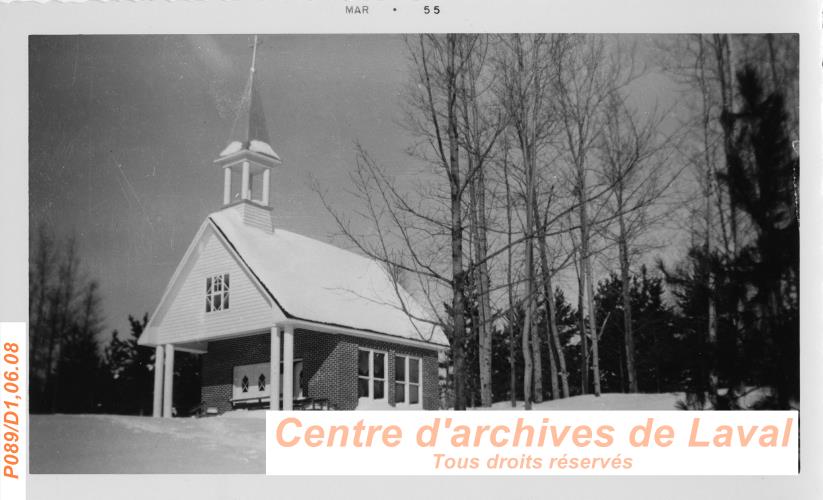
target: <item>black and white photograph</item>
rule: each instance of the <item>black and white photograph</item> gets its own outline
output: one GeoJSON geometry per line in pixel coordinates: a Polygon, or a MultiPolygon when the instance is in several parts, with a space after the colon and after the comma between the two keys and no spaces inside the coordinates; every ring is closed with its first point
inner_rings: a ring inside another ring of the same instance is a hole
{"type": "Polygon", "coordinates": [[[357,410],[800,410],[799,36],[791,33],[725,34],[426,33],[329,35],[46,35],[29,37],[28,301],[31,474],[264,473],[264,410],[346,411],[357,410]]]}

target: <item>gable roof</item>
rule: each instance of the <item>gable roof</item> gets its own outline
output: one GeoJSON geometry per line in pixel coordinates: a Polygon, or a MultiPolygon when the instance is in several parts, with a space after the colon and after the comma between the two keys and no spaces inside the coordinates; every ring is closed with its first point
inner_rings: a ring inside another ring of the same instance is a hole
{"type": "Polygon", "coordinates": [[[410,319],[403,306],[415,317],[426,317],[426,313],[409,293],[395,284],[384,267],[374,260],[314,239],[281,229],[270,233],[244,224],[240,214],[233,210],[222,210],[208,216],[211,222],[229,243],[288,318],[390,335],[396,337],[448,346],[443,330],[426,322],[410,319]]]}

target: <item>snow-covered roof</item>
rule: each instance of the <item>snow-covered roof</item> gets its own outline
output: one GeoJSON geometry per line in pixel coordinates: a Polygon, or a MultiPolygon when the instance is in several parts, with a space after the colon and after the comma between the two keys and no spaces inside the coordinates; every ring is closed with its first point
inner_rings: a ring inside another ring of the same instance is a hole
{"type": "Polygon", "coordinates": [[[219,157],[224,158],[245,150],[265,155],[280,161],[280,157],[277,155],[269,144],[265,142],[257,140],[252,140],[245,143],[238,141],[233,141],[220,153],[219,157]]]}
{"type": "Polygon", "coordinates": [[[426,312],[409,293],[394,283],[384,266],[371,259],[317,240],[281,229],[268,232],[244,224],[240,214],[232,209],[212,213],[209,218],[285,313],[291,318],[383,334],[447,346],[448,342],[442,330],[427,322],[411,319],[404,309],[416,317],[427,317],[426,312]]]}

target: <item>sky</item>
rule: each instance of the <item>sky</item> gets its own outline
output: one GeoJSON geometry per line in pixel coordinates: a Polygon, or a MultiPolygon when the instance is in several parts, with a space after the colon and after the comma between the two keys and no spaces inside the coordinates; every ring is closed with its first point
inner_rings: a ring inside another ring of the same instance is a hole
{"type": "MultiPolygon", "coordinates": [[[[252,36],[95,36],[31,37],[30,42],[30,229],[43,225],[60,237],[75,235],[86,275],[100,281],[107,338],[113,328],[128,331],[127,316],[153,312],[170,277],[203,220],[222,205],[222,171],[212,162],[227,144],[250,65],[252,36]]],[[[284,161],[272,175],[274,213],[277,227],[331,242],[337,227],[311,187],[314,179],[327,191],[330,203],[345,211],[351,201],[346,192],[358,142],[398,175],[415,173],[415,160],[404,153],[413,141],[401,124],[403,89],[410,78],[404,38],[393,35],[317,36],[278,35],[261,37],[256,78],[264,104],[273,148],[284,161]]],[[[643,92],[664,88],[659,82],[647,85],[643,92]]]]}

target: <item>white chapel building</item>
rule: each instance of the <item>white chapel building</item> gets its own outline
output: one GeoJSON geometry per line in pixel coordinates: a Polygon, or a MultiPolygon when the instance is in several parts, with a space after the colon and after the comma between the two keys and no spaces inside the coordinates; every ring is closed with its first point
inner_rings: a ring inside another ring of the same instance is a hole
{"type": "Polygon", "coordinates": [[[223,169],[222,207],[205,218],[170,280],[138,343],[156,348],[153,416],[173,416],[174,351],[197,353],[201,359],[201,405],[219,413],[248,406],[287,410],[305,408],[350,410],[375,407],[433,409],[439,406],[438,353],[448,346],[443,331],[429,323],[412,320],[402,307],[410,308],[415,316],[426,314],[411,296],[394,282],[382,264],[346,250],[274,226],[271,199],[277,195],[276,178],[290,173],[271,145],[261,98],[255,83],[253,62],[236,129],[228,146],[220,152],[212,167],[223,169]]]}

